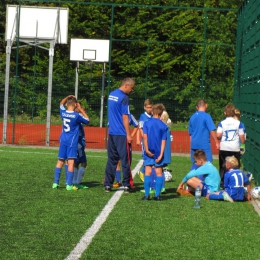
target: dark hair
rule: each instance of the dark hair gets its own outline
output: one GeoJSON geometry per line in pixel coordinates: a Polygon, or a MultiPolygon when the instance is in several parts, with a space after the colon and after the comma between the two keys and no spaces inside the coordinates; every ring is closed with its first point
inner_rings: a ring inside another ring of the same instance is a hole
{"type": "Polygon", "coordinates": [[[153,114],[160,116],[161,116],[165,108],[163,104],[155,104],[155,106],[154,104],[152,108],[153,114]]]}
{"type": "Polygon", "coordinates": [[[196,159],[202,159],[203,161],[207,161],[207,158],[205,152],[202,150],[196,150],[193,155],[193,158],[196,159]]]}
{"type": "Polygon", "coordinates": [[[201,99],[199,100],[198,101],[196,105],[198,108],[203,107],[208,103],[203,99],[201,99]]]}
{"type": "Polygon", "coordinates": [[[151,99],[147,99],[144,101],[144,105],[145,107],[149,105],[153,105],[153,101],[151,99]]]}
{"type": "Polygon", "coordinates": [[[225,109],[225,113],[226,117],[234,117],[235,113],[235,108],[233,104],[229,104],[227,105],[226,105],[225,109]]]}
{"type": "Polygon", "coordinates": [[[77,99],[75,97],[71,96],[67,98],[66,103],[67,106],[71,106],[76,104],[77,103],[77,99]]]}

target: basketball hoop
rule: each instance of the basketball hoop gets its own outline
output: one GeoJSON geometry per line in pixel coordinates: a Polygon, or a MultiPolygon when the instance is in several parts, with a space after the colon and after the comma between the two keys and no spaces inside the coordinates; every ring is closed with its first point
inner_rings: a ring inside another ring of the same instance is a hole
{"type": "Polygon", "coordinates": [[[85,63],[85,67],[89,69],[92,69],[93,64],[93,60],[86,60],[85,63]]]}

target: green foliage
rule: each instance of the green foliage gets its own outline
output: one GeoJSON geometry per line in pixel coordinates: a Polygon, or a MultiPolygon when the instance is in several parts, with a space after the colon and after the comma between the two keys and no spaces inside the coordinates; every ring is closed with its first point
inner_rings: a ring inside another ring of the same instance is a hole
{"type": "MultiPolygon", "coordinates": [[[[105,95],[120,82],[123,77],[130,76],[138,80],[144,88],[136,101],[133,97],[132,107],[133,111],[139,114],[143,107],[139,105],[149,96],[157,102],[164,103],[174,121],[186,121],[194,110],[196,100],[202,97],[208,100],[214,121],[221,119],[222,109],[226,104],[232,102],[235,53],[236,29],[236,12],[225,10],[197,9],[201,8],[229,8],[238,9],[242,1],[238,0],[225,1],[197,0],[192,1],[172,0],[156,1],[126,0],[123,5],[120,1],[107,0],[98,2],[94,1],[88,2],[78,0],[73,2],[59,1],[54,3],[42,2],[31,2],[26,4],[38,6],[60,6],[69,8],[68,42],[73,38],[96,39],[112,39],[111,63],[107,66],[106,77],[110,82],[106,81],[105,90],[105,95]]],[[[46,100],[47,96],[49,59],[48,51],[34,46],[24,48],[12,49],[10,71],[9,113],[24,113],[42,117],[46,116],[46,100]],[[16,73],[16,65],[19,73],[18,85],[12,81],[16,73]],[[18,54],[18,64],[15,63],[18,54]]],[[[63,97],[74,92],[76,63],[70,61],[70,45],[56,44],[53,68],[53,97],[51,111],[53,115],[58,115],[58,104],[63,97]]],[[[79,73],[79,98],[86,99],[93,119],[92,123],[97,125],[100,111],[102,64],[95,64],[90,68],[81,63],[79,73]]],[[[0,73],[0,102],[4,101],[5,41],[2,33],[0,44],[0,66],[2,73],[0,73]]],[[[0,8],[0,32],[5,32],[5,13],[7,0],[0,8]]],[[[49,48],[49,44],[44,44],[44,48],[49,48]]],[[[15,41],[12,47],[16,47],[15,41]]]]}

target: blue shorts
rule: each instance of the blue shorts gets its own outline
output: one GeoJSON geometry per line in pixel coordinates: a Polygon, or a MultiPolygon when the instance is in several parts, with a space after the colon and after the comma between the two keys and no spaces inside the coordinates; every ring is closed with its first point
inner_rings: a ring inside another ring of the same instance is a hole
{"type": "Polygon", "coordinates": [[[207,185],[203,182],[201,182],[203,186],[201,192],[202,196],[206,197],[206,195],[210,193],[210,190],[208,185],[207,185]]]}
{"type": "Polygon", "coordinates": [[[72,159],[76,159],[77,157],[77,147],[73,147],[67,146],[61,143],[60,144],[58,155],[58,158],[62,160],[72,159]]]}
{"type": "MultiPolygon", "coordinates": [[[[207,149],[201,149],[202,150],[204,151],[206,155],[207,161],[212,162],[213,162],[212,151],[211,152],[211,147],[207,149]]],[[[191,149],[191,154],[190,152],[191,158],[192,163],[196,162],[195,161],[193,157],[193,153],[194,155],[195,151],[200,150],[198,149],[191,149]]]]}
{"type": "Polygon", "coordinates": [[[77,155],[77,159],[75,160],[75,164],[77,164],[77,165],[82,163],[86,163],[87,161],[85,150],[85,147],[80,145],[78,146],[77,155]]]}
{"type": "Polygon", "coordinates": [[[164,164],[163,159],[158,164],[156,163],[154,158],[152,158],[145,156],[144,161],[144,165],[147,166],[163,167],[164,164]]]}

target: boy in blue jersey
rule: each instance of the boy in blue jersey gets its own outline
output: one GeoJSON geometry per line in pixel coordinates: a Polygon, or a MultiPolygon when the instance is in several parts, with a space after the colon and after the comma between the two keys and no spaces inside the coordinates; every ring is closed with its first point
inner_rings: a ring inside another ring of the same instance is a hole
{"type": "Polygon", "coordinates": [[[220,178],[218,170],[216,168],[211,162],[207,161],[206,153],[202,150],[197,150],[196,152],[195,150],[193,157],[198,168],[196,169],[191,170],[183,179],[179,185],[177,189],[177,194],[178,192],[181,196],[183,193],[184,185],[186,182],[188,186],[194,189],[196,189],[199,184],[200,187],[202,192],[202,196],[206,196],[209,193],[211,193],[219,191],[220,187],[220,178]],[[200,175],[204,175],[204,179],[203,181],[198,178],[200,175]]]}
{"type": "MultiPolygon", "coordinates": [[[[146,99],[144,103],[144,108],[145,112],[140,115],[139,122],[139,131],[137,134],[137,145],[141,145],[142,149],[142,156],[144,160],[144,152],[143,135],[143,126],[144,122],[151,119],[152,117],[152,108],[153,104],[152,100],[148,99],[146,99]]],[[[142,167],[138,173],[139,176],[141,181],[143,182],[144,180],[144,176],[145,168],[143,163],[142,167]]]]}
{"type": "Polygon", "coordinates": [[[109,132],[108,145],[107,149],[108,159],[106,166],[105,173],[105,179],[104,184],[105,188],[105,192],[110,192],[114,182],[116,169],[119,159],[121,162],[124,179],[123,180],[124,189],[125,193],[129,193],[131,191],[130,182],[130,163],[130,149],[129,145],[133,139],[131,135],[129,124],[129,116],[130,112],[129,107],[129,95],[134,89],[135,82],[132,78],[127,78],[122,81],[121,87],[113,91],[109,94],[108,101],[108,110],[109,132]]]}
{"type": "Polygon", "coordinates": [[[246,185],[247,189],[247,198],[246,198],[249,202],[251,199],[251,186],[250,182],[245,174],[239,169],[238,168],[239,163],[235,156],[228,156],[230,157],[226,157],[226,162],[225,164],[227,171],[224,176],[224,190],[222,191],[207,195],[206,199],[213,200],[225,200],[230,202],[237,201],[243,201],[245,198],[245,190],[244,188],[246,185]]]}
{"type": "Polygon", "coordinates": [[[189,124],[189,132],[191,144],[191,160],[194,164],[194,160],[193,155],[196,150],[202,150],[206,153],[207,161],[212,162],[213,160],[211,148],[210,136],[214,139],[216,146],[217,149],[219,149],[219,142],[217,139],[215,130],[216,130],[215,124],[214,123],[210,115],[206,112],[208,105],[205,100],[201,99],[197,102],[196,109],[197,107],[197,112],[196,112],[190,117],[189,124]]]}
{"type": "Polygon", "coordinates": [[[144,179],[144,183],[145,195],[141,200],[150,200],[150,189],[152,168],[155,167],[156,179],[156,191],[154,199],[157,201],[161,201],[160,195],[162,187],[163,179],[163,158],[166,141],[168,128],[166,124],[161,121],[160,118],[163,112],[164,106],[161,104],[155,104],[152,108],[153,117],[149,120],[144,122],[143,129],[143,138],[145,150],[144,155],[145,174],[144,179]]]}
{"type": "Polygon", "coordinates": [[[82,124],[88,124],[89,120],[88,116],[84,110],[77,101],[74,95],[69,95],[60,102],[60,115],[62,119],[62,132],[60,138],[60,145],[58,155],[58,159],[54,173],[54,182],[52,186],[55,189],[59,187],[59,181],[62,168],[66,159],[68,163],[68,170],[66,180],[67,183],[66,188],[68,190],[77,190],[77,188],[72,185],[74,172],[74,161],[77,157],[77,151],[79,135],[79,126],[82,124]],[[77,107],[81,114],[74,111],[77,107]],[[67,108],[64,107],[65,103],[67,108]]]}

